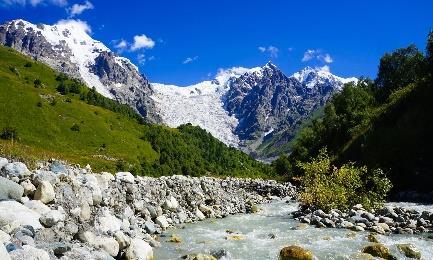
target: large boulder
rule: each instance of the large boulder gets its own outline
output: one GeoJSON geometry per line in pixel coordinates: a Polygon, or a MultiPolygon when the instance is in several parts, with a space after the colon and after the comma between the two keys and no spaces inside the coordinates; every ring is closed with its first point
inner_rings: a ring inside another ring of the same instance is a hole
{"type": "Polygon", "coordinates": [[[55,192],[53,187],[50,182],[45,181],[41,181],[36,190],[34,195],[34,199],[39,200],[44,203],[47,204],[51,202],[55,199],[55,192]]]}
{"type": "Polygon", "coordinates": [[[58,210],[52,210],[41,216],[40,221],[42,225],[49,228],[57,224],[59,222],[63,222],[65,219],[65,213],[63,209],[60,206],[58,210]]]}
{"type": "Polygon", "coordinates": [[[113,233],[121,229],[122,223],[122,221],[118,218],[112,215],[108,209],[109,208],[102,208],[98,215],[97,216],[95,222],[95,229],[102,233],[106,233],[108,232],[113,233]]]}
{"type": "Polygon", "coordinates": [[[291,245],[285,247],[280,250],[279,259],[282,260],[312,260],[313,256],[312,252],[301,247],[295,245],[291,245]]]}
{"type": "Polygon", "coordinates": [[[389,249],[383,245],[379,243],[374,243],[374,244],[364,247],[362,252],[365,253],[369,254],[375,257],[379,257],[385,259],[391,260],[396,259],[395,256],[394,256],[391,254],[389,249]]]}
{"type": "Polygon", "coordinates": [[[19,201],[23,195],[24,193],[24,188],[20,185],[6,178],[0,176],[0,200],[6,200],[11,199],[19,201]]]}
{"type": "Polygon", "coordinates": [[[4,243],[0,243],[0,259],[5,260],[9,260],[11,259],[4,245],[2,244],[4,243]]]}
{"type": "Polygon", "coordinates": [[[140,239],[132,239],[130,244],[128,248],[126,249],[125,258],[127,260],[153,260],[153,251],[151,246],[146,242],[140,239]]]}
{"type": "Polygon", "coordinates": [[[0,170],[9,163],[7,159],[5,158],[0,157],[0,170]]]}
{"type": "Polygon", "coordinates": [[[39,221],[41,215],[38,213],[15,201],[0,201],[0,223],[9,223],[16,222],[20,225],[29,225],[36,229],[43,228],[39,221]]]}
{"type": "Polygon", "coordinates": [[[120,181],[121,182],[130,183],[134,183],[135,181],[135,179],[133,175],[129,172],[117,172],[115,176],[116,180],[120,181]]]}
{"type": "Polygon", "coordinates": [[[29,245],[23,245],[22,249],[17,249],[10,252],[10,255],[12,259],[23,260],[50,260],[50,258],[49,254],[45,251],[41,249],[39,249],[29,245]]]}
{"type": "Polygon", "coordinates": [[[166,202],[164,202],[162,207],[167,210],[173,211],[177,211],[176,210],[179,205],[176,199],[172,196],[171,196],[164,201],[166,202]]]}
{"type": "Polygon", "coordinates": [[[421,253],[418,248],[411,244],[398,244],[397,247],[401,253],[402,253],[408,258],[421,259],[421,253]]]}
{"type": "Polygon", "coordinates": [[[155,223],[162,227],[163,228],[168,228],[169,226],[169,225],[166,218],[164,217],[166,216],[160,216],[155,219],[155,223]]]}
{"type": "Polygon", "coordinates": [[[3,171],[7,174],[5,175],[12,176],[21,178],[24,177],[29,176],[31,173],[25,164],[21,162],[11,162],[13,163],[8,163],[8,164],[4,166],[3,171]]]}

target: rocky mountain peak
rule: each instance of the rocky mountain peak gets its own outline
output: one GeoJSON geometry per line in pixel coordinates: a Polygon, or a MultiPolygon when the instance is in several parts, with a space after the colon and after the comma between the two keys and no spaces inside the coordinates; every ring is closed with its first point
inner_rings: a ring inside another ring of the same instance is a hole
{"type": "Polygon", "coordinates": [[[101,42],[94,39],[90,36],[91,28],[85,23],[78,20],[62,20],[53,25],[40,24],[36,25],[21,19],[17,19],[0,25],[0,44],[13,48],[20,52],[40,61],[61,72],[82,80],[89,87],[94,88],[101,94],[107,97],[129,105],[148,120],[159,122],[151,97],[152,89],[146,77],[140,74],[136,66],[131,63],[127,58],[119,57],[101,42]]]}

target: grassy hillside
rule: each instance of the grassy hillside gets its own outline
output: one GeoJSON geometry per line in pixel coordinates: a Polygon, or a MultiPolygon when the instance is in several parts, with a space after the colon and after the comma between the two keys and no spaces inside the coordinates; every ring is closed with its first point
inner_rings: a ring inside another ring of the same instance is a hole
{"type": "Polygon", "coordinates": [[[59,74],[43,64],[34,61],[9,48],[0,46],[0,138],[0,154],[18,157],[31,162],[39,159],[58,158],[66,160],[72,163],[87,164],[98,170],[130,170],[137,174],[159,175],[164,174],[183,174],[200,175],[204,174],[264,177],[269,176],[270,172],[268,167],[257,162],[248,156],[236,150],[229,148],[198,127],[186,126],[178,129],[146,124],[129,108],[114,102],[85,87],[79,82],[59,74]],[[213,150],[207,149],[210,143],[213,150]],[[188,152],[186,155],[182,149],[188,152]]]}

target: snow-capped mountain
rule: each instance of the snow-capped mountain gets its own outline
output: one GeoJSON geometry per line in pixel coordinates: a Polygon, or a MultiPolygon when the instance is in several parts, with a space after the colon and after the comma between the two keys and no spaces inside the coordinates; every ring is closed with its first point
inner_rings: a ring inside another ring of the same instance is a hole
{"type": "Polygon", "coordinates": [[[90,87],[95,87],[98,92],[107,97],[129,105],[135,109],[146,119],[173,127],[188,123],[200,126],[228,145],[240,148],[253,154],[264,140],[278,133],[292,133],[303,119],[322,106],[336,92],[340,90],[345,83],[357,80],[353,78],[346,79],[331,74],[328,67],[316,68],[306,68],[288,77],[271,62],[263,66],[250,69],[239,67],[219,71],[214,80],[205,81],[188,87],[180,87],[155,83],[151,85],[146,77],[139,72],[137,67],[126,58],[118,56],[102,43],[89,36],[89,29],[85,23],[73,20],[61,21],[53,25],[33,24],[23,20],[15,20],[0,26],[0,44],[6,45],[47,64],[56,70],[81,79],[90,87]]]}
{"type": "Polygon", "coordinates": [[[136,66],[131,63],[127,58],[117,56],[107,47],[102,43],[91,38],[89,34],[90,30],[85,23],[73,20],[64,20],[52,25],[40,24],[36,25],[26,21],[18,19],[6,23],[0,26],[0,44],[11,47],[21,52],[47,64],[57,70],[82,80],[90,87],[95,87],[98,92],[107,97],[129,105],[146,118],[152,121],[158,121],[158,117],[154,114],[153,101],[149,97],[152,93],[152,89],[146,77],[140,74],[136,66]]]}
{"type": "Polygon", "coordinates": [[[356,80],[356,78],[344,79],[331,74],[327,68],[307,68],[288,77],[273,64],[270,62],[263,66],[250,69],[242,68],[234,68],[226,70],[221,70],[213,81],[206,81],[187,87],[179,87],[171,85],[152,84],[155,91],[153,97],[156,106],[161,114],[162,121],[172,127],[187,123],[201,126],[226,144],[241,148],[253,154],[265,137],[273,133],[288,129],[295,129],[301,120],[309,116],[312,112],[320,107],[336,92],[340,90],[345,83],[356,80]]]}

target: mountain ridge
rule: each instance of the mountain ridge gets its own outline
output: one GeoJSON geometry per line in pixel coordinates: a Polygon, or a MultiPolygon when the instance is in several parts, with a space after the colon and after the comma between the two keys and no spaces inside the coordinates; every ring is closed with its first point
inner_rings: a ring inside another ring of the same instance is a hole
{"type": "Polygon", "coordinates": [[[133,108],[149,122],[160,123],[173,127],[188,123],[202,127],[227,145],[239,148],[248,153],[255,155],[265,139],[282,130],[294,131],[302,120],[319,108],[346,83],[356,78],[341,78],[330,73],[329,67],[313,68],[308,67],[290,76],[285,75],[279,68],[270,61],[263,66],[251,68],[235,67],[228,69],[221,69],[213,80],[204,81],[190,86],[180,87],[150,82],[129,59],[117,55],[101,42],[93,39],[89,34],[90,29],[83,23],[78,20],[64,20],[52,25],[35,24],[19,19],[0,25],[0,43],[43,62],[59,71],[82,80],[91,88],[93,87],[101,94],[133,108]]]}

